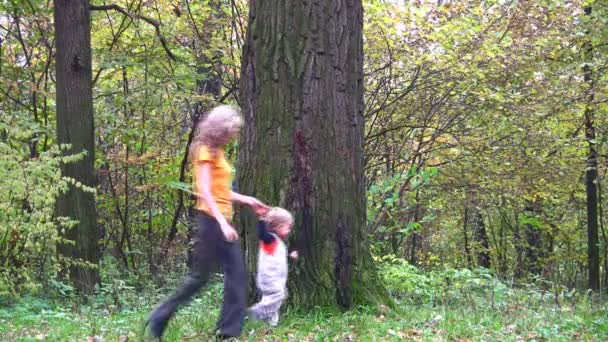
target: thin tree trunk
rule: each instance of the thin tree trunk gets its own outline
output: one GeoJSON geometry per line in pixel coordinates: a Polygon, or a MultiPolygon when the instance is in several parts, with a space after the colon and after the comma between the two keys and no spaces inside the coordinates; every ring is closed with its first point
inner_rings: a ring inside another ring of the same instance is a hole
{"type": "Polygon", "coordinates": [[[601,284],[604,289],[608,283],[608,250],[607,245],[608,241],[605,230],[604,221],[603,203],[602,190],[602,184],[599,174],[597,179],[598,199],[599,223],[600,231],[602,235],[603,246],[604,268],[603,267],[604,273],[604,280],[603,284],[601,284]]]}
{"type": "MultiPolygon", "coordinates": [[[[282,2],[251,0],[250,4],[249,27],[243,53],[241,76],[242,106],[245,123],[241,137],[237,167],[239,191],[257,196],[268,203],[285,207],[294,212],[296,218],[295,235],[302,248],[299,259],[290,275],[290,300],[297,305],[307,307],[333,305],[348,308],[356,303],[384,301],[388,298],[378,279],[371,259],[365,225],[365,182],[363,176],[363,138],[362,5],[360,0],[289,0],[282,2]]],[[[258,242],[254,232],[255,220],[246,212],[241,212],[238,222],[244,230],[247,262],[250,269],[255,269],[258,242]]]]}
{"type": "MultiPolygon", "coordinates": [[[[590,64],[592,61],[592,45],[589,36],[588,40],[585,44],[584,50],[585,58],[585,63],[583,68],[584,80],[588,85],[589,88],[585,96],[587,102],[584,112],[585,136],[588,144],[587,163],[587,167],[585,173],[585,178],[587,206],[588,274],[588,288],[597,291],[600,287],[600,276],[599,272],[600,268],[599,251],[598,222],[598,208],[597,187],[598,169],[596,145],[595,140],[596,136],[594,122],[595,113],[592,104],[594,98],[593,91],[592,71],[590,64]]],[[[586,16],[591,16],[592,11],[592,7],[585,7],[584,11],[586,16]]]]}
{"type": "Polygon", "coordinates": [[[476,210],[475,217],[474,232],[473,236],[476,247],[475,249],[477,260],[477,264],[479,267],[490,268],[491,266],[491,260],[489,250],[489,243],[485,225],[481,212],[477,208],[476,210]]]}
{"type": "Polygon", "coordinates": [[[513,234],[514,244],[516,252],[516,266],[514,272],[514,277],[519,280],[523,279],[525,275],[526,270],[525,261],[524,263],[525,255],[525,250],[524,246],[525,242],[521,235],[521,228],[520,224],[516,221],[515,226],[513,226],[513,234]]]}
{"type": "MultiPolygon", "coordinates": [[[[113,198],[115,210],[119,220],[124,233],[125,220],[120,204],[120,199],[116,191],[116,187],[113,182],[111,174],[112,174],[111,170],[108,167],[108,185],[113,198]]],[[[127,256],[123,248],[124,246],[123,234],[122,232],[119,238],[114,231],[111,235],[114,237],[114,242],[116,247],[115,251],[121,258],[125,268],[129,268],[127,256]]],[[[119,180],[119,174],[118,170],[114,170],[115,178],[119,180]]]]}
{"type": "MultiPolygon", "coordinates": [[[[86,155],[77,162],[67,163],[62,166],[62,174],[90,187],[95,187],[94,166],[94,134],[93,105],[91,81],[91,56],[89,2],[85,0],[54,0],[54,13],[56,52],[56,97],[57,119],[57,138],[59,144],[71,144],[71,154],[86,151],[86,155]]],[[[65,257],[77,259],[87,262],[96,267],[99,261],[99,235],[96,223],[96,215],[94,195],[70,184],[69,190],[57,199],[57,215],[78,220],[78,224],[72,228],[61,227],[61,231],[64,238],[74,241],[75,245],[67,244],[59,245],[59,252],[65,257]]],[[[99,279],[98,269],[74,264],[69,269],[71,279],[82,293],[93,293],[95,285],[99,279]]]]}
{"type": "MultiPolygon", "coordinates": [[[[146,249],[148,268],[150,275],[157,275],[158,271],[158,266],[155,259],[155,251],[156,249],[154,243],[153,211],[152,192],[146,189],[145,194],[145,204],[147,208],[147,217],[146,222],[147,226],[146,237],[147,244],[146,249]]],[[[146,115],[148,108],[148,98],[149,96],[148,87],[146,86],[144,90],[144,104],[141,109],[141,126],[142,138],[140,144],[139,157],[143,156],[146,151],[146,146],[147,140],[146,129],[147,119],[146,115]]],[[[147,167],[144,163],[141,167],[140,185],[144,185],[148,183],[147,174],[147,167]]],[[[147,59],[144,68],[144,85],[148,84],[148,77],[149,73],[147,59]]],[[[147,50],[145,43],[143,47],[147,50]]]]}
{"type": "Polygon", "coordinates": [[[473,265],[472,260],[471,252],[468,240],[467,225],[468,227],[468,213],[469,211],[467,205],[465,205],[463,219],[463,228],[464,246],[468,268],[472,268],[473,265]]]}
{"type": "Polygon", "coordinates": [[[505,229],[504,225],[501,223],[499,230],[500,244],[499,242],[500,247],[497,249],[501,252],[498,253],[499,257],[499,272],[502,276],[506,276],[508,269],[508,246],[507,248],[505,229]]]}
{"type": "MultiPolygon", "coordinates": [[[[418,242],[418,234],[416,230],[412,231],[411,246],[409,258],[409,263],[413,265],[417,265],[417,260],[416,253],[418,242]]],[[[419,190],[416,190],[415,197],[415,201],[414,214],[413,221],[415,222],[419,222],[420,218],[420,212],[419,214],[420,209],[419,202],[419,190]]]]}
{"type": "MultiPolygon", "coordinates": [[[[526,241],[525,250],[525,267],[527,272],[538,276],[542,275],[545,259],[544,241],[542,232],[540,228],[531,223],[524,224],[524,229],[526,241]]],[[[530,217],[537,217],[540,213],[540,207],[538,203],[531,203],[525,208],[526,214],[530,217]]]]}
{"type": "MultiPolygon", "coordinates": [[[[391,157],[389,140],[386,131],[383,135],[384,143],[384,149],[385,171],[385,177],[389,177],[393,174],[392,169],[391,157]]],[[[397,255],[399,250],[401,239],[398,238],[397,234],[393,229],[389,233],[389,238],[391,249],[392,254],[397,255]]],[[[402,203],[403,197],[399,197],[399,205],[403,204],[402,203]]]]}
{"type": "MultiPolygon", "coordinates": [[[[211,2],[214,11],[199,30],[190,8],[189,1],[185,1],[188,15],[190,19],[190,24],[194,32],[197,39],[194,43],[194,49],[197,53],[197,57],[199,65],[196,70],[200,77],[196,84],[198,95],[211,94],[216,101],[220,96],[222,84],[221,61],[220,55],[215,58],[209,58],[204,51],[208,46],[214,32],[213,21],[217,19],[221,15],[221,2],[211,2]]],[[[209,105],[201,101],[197,101],[194,105],[193,115],[191,117],[191,126],[186,145],[180,166],[179,181],[185,183],[188,164],[188,159],[189,151],[197,125],[209,105]]],[[[177,225],[179,218],[186,206],[183,191],[178,191],[178,204],[174,213],[166,243],[164,252],[165,256],[169,247],[175,238],[177,233],[177,225]]],[[[194,201],[190,201],[188,208],[189,215],[192,219],[194,201]]],[[[191,227],[189,224],[188,237],[189,241],[192,234],[191,227]]],[[[190,260],[190,252],[187,259],[190,260]]]]}
{"type": "MultiPolygon", "coordinates": [[[[129,190],[130,186],[129,181],[129,161],[131,149],[129,143],[126,144],[125,155],[124,180],[124,215],[122,223],[123,227],[120,243],[120,249],[124,252],[124,245],[126,241],[132,266],[136,268],[134,256],[132,252],[132,248],[130,236],[129,219],[130,203],[129,190]]],[[[131,108],[129,104],[129,87],[126,69],[123,65],[122,71],[123,81],[123,91],[125,99],[124,104],[124,113],[126,122],[131,122],[131,108]]],[[[129,268],[127,258],[125,258],[125,267],[129,268]]]]}

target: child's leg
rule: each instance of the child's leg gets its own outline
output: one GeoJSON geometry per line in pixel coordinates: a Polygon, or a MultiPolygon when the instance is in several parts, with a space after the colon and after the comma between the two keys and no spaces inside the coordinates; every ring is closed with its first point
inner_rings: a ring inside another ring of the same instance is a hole
{"type": "Polygon", "coordinates": [[[275,312],[269,320],[269,324],[274,327],[276,327],[278,325],[279,319],[279,311],[275,312]]]}
{"type": "Polygon", "coordinates": [[[263,293],[262,298],[259,302],[252,306],[249,310],[251,314],[252,318],[266,321],[271,322],[276,315],[276,321],[278,324],[278,314],[283,301],[285,297],[285,291],[281,289],[271,289],[274,291],[267,291],[270,289],[266,289],[263,293]]]}

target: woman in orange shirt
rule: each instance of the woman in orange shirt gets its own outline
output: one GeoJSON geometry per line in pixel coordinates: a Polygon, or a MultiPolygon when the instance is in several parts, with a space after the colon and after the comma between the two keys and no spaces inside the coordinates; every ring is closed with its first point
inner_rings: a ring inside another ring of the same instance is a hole
{"type": "Polygon", "coordinates": [[[242,125],[242,118],[236,109],[223,105],[212,109],[198,125],[194,140],[190,150],[194,182],[194,190],[197,196],[196,217],[198,230],[196,234],[191,269],[180,288],[154,310],[147,322],[151,335],[160,338],[170,318],[177,310],[179,306],[187,303],[208,281],[212,265],[217,262],[221,263],[224,274],[224,301],[220,316],[216,327],[220,338],[238,337],[241,333],[245,314],[247,282],[245,266],[237,231],[232,227],[233,202],[250,206],[256,212],[267,210],[267,206],[255,198],[236,193],[231,190],[232,169],[224,155],[223,147],[237,135],[242,125]]]}

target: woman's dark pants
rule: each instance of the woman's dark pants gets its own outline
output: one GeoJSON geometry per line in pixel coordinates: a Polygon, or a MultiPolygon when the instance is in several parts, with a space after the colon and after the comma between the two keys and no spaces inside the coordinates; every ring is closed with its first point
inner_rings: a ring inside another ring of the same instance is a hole
{"type": "Polygon", "coordinates": [[[196,217],[198,230],[196,234],[191,268],[182,285],[164,302],[155,309],[149,319],[150,329],[153,335],[160,336],[167,322],[180,306],[187,304],[190,300],[208,281],[214,264],[219,263],[222,267],[224,274],[224,293],[223,304],[218,322],[216,326],[221,335],[238,337],[241,333],[245,315],[247,282],[245,266],[239,241],[231,242],[226,241],[216,220],[197,211],[196,217]]]}

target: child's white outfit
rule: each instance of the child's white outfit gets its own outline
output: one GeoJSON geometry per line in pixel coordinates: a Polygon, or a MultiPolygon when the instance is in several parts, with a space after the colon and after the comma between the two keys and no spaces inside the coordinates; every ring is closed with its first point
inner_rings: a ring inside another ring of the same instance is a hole
{"type": "Polygon", "coordinates": [[[262,294],[262,299],[248,310],[252,318],[266,321],[273,326],[277,326],[279,319],[279,311],[281,306],[287,295],[287,291],[286,287],[287,283],[288,267],[287,262],[288,252],[286,243],[277,235],[269,231],[266,226],[265,222],[261,221],[257,225],[260,242],[260,247],[258,255],[258,263],[256,280],[256,284],[259,290],[262,294]]]}

